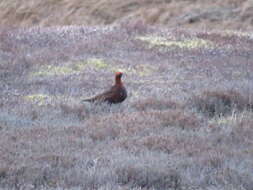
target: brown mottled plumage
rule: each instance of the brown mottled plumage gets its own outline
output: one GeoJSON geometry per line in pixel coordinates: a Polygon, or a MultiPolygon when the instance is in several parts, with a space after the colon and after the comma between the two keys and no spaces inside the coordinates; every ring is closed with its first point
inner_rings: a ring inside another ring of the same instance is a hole
{"type": "Polygon", "coordinates": [[[127,97],[127,93],[126,89],[123,84],[121,80],[121,78],[123,74],[122,72],[116,72],[115,77],[115,83],[110,89],[110,90],[104,92],[104,93],[97,95],[93,97],[82,100],[82,101],[93,102],[106,102],[110,104],[115,104],[123,102],[127,97]]]}

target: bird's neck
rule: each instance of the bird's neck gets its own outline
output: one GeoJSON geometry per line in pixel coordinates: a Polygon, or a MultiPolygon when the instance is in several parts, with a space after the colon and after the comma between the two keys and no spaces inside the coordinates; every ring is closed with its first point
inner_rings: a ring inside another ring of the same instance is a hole
{"type": "Polygon", "coordinates": [[[115,79],[115,84],[118,85],[122,85],[121,78],[117,77],[115,79]]]}

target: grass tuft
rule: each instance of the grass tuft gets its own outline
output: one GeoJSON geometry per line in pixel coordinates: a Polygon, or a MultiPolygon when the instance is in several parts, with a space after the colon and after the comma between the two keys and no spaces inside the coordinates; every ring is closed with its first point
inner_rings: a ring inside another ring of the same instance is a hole
{"type": "Polygon", "coordinates": [[[231,114],[233,110],[236,110],[241,111],[244,109],[252,108],[253,102],[249,99],[245,98],[241,93],[234,91],[231,90],[227,91],[204,91],[201,95],[197,96],[195,96],[191,99],[193,104],[198,110],[199,111],[210,117],[226,115],[231,114]]]}
{"type": "Polygon", "coordinates": [[[170,189],[180,189],[181,185],[181,179],[179,175],[178,175],[176,171],[164,168],[163,169],[161,168],[157,170],[152,169],[150,166],[144,166],[142,167],[134,165],[126,165],[128,166],[118,167],[116,170],[116,174],[118,177],[118,183],[125,185],[128,185],[133,188],[133,187],[137,187],[147,189],[155,189],[159,190],[170,189]]]}

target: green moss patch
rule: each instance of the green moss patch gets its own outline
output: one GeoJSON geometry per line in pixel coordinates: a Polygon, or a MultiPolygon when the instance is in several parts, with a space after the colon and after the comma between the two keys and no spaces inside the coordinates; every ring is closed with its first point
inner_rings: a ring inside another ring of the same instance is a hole
{"type": "Polygon", "coordinates": [[[31,94],[33,95],[28,95],[23,98],[27,101],[29,101],[40,106],[46,105],[47,103],[48,102],[52,100],[53,99],[49,96],[44,94],[31,94]]]}
{"type": "Polygon", "coordinates": [[[73,74],[77,72],[77,71],[69,67],[63,66],[57,66],[47,65],[49,66],[42,67],[40,70],[40,71],[35,72],[31,75],[36,76],[51,76],[66,75],[73,74]]]}
{"type": "Polygon", "coordinates": [[[57,103],[62,102],[69,102],[74,103],[79,102],[79,100],[72,97],[66,96],[67,95],[62,95],[52,96],[44,94],[31,94],[23,97],[25,101],[27,101],[39,106],[50,105],[57,105],[57,103]]]}
{"type": "Polygon", "coordinates": [[[87,64],[90,65],[94,66],[95,68],[102,69],[109,67],[108,66],[102,59],[92,58],[87,60],[87,64]]]}
{"type": "Polygon", "coordinates": [[[72,65],[71,68],[76,71],[83,71],[87,66],[91,66],[96,68],[99,69],[103,69],[108,67],[108,63],[107,65],[104,60],[96,58],[90,58],[90,59],[79,62],[72,65]]]}
{"type": "Polygon", "coordinates": [[[71,64],[71,69],[76,72],[80,72],[84,70],[85,70],[85,68],[87,64],[84,60],[83,62],[79,62],[72,65],[71,64]]]}
{"type": "Polygon", "coordinates": [[[103,69],[108,67],[108,66],[102,59],[92,58],[87,60],[75,63],[65,66],[56,66],[52,65],[42,66],[39,71],[32,73],[32,76],[38,77],[47,76],[60,76],[65,75],[78,74],[81,72],[89,65],[98,69],[103,69]]]}
{"type": "Polygon", "coordinates": [[[149,43],[150,47],[151,48],[159,46],[167,47],[172,48],[185,48],[189,49],[204,48],[211,48],[213,45],[211,41],[196,38],[192,39],[187,39],[180,41],[169,40],[163,37],[157,36],[144,36],[140,37],[137,37],[136,39],[149,43]]]}

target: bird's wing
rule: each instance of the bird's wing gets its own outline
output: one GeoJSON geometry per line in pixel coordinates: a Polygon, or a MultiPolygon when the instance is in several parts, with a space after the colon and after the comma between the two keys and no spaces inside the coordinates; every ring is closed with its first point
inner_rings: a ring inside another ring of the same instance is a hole
{"type": "Polygon", "coordinates": [[[106,101],[114,96],[115,92],[115,90],[113,86],[111,89],[100,94],[93,97],[87,98],[82,100],[82,102],[86,102],[84,101],[91,102],[101,102],[106,101]]]}

